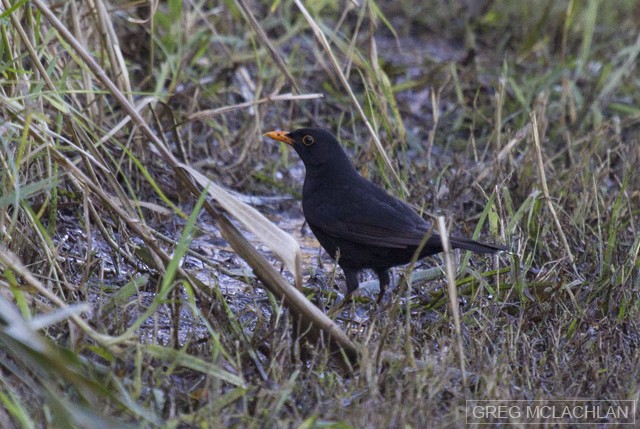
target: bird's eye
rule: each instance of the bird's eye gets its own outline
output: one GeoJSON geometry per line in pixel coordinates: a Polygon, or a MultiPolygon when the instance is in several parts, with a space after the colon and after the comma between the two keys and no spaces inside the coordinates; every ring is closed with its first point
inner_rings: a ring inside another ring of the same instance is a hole
{"type": "Polygon", "coordinates": [[[315,141],[314,138],[310,135],[305,135],[302,140],[303,144],[307,146],[313,145],[315,141]]]}

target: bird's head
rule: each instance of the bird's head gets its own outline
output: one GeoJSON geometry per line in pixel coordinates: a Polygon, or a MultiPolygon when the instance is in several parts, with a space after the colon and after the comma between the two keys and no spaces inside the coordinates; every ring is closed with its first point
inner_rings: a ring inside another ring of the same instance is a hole
{"type": "Polygon", "coordinates": [[[351,164],[338,141],[330,132],[320,128],[303,128],[292,132],[280,131],[271,131],[264,135],[278,141],[284,142],[294,148],[307,168],[314,166],[323,166],[328,163],[331,164],[343,164],[345,161],[351,164]]]}

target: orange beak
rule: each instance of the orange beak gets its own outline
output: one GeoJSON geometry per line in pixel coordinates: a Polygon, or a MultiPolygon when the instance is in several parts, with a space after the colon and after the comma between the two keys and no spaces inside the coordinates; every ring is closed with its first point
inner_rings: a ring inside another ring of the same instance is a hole
{"type": "Polygon", "coordinates": [[[294,140],[289,137],[288,136],[288,132],[284,131],[272,131],[264,134],[264,136],[268,137],[275,140],[283,142],[289,145],[293,146],[294,142],[294,140]]]}

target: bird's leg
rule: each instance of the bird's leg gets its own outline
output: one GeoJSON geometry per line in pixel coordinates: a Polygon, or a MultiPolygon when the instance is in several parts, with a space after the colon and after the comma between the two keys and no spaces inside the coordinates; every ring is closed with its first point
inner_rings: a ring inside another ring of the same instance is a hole
{"type": "Polygon", "coordinates": [[[377,301],[378,305],[381,303],[386,289],[390,282],[390,278],[389,273],[387,269],[376,269],[375,272],[379,280],[379,295],[377,301]]]}
{"type": "Polygon", "coordinates": [[[356,270],[343,268],[344,276],[345,274],[346,286],[347,290],[345,295],[343,301],[346,301],[348,297],[350,297],[352,293],[356,291],[359,286],[359,282],[357,274],[359,272],[356,270]]]}
{"type": "Polygon", "coordinates": [[[328,315],[332,317],[347,303],[350,296],[358,289],[359,285],[358,277],[357,275],[358,271],[356,270],[342,268],[345,276],[347,290],[342,300],[335,302],[333,307],[328,311],[328,315]]]}

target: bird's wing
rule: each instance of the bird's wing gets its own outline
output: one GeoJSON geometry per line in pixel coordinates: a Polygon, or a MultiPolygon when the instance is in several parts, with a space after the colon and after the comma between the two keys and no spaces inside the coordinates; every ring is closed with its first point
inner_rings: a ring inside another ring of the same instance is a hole
{"type": "Polygon", "coordinates": [[[343,204],[337,204],[333,201],[327,201],[323,204],[315,204],[314,209],[304,213],[310,225],[321,230],[328,235],[362,244],[391,248],[402,248],[419,245],[431,226],[406,204],[388,195],[380,190],[383,194],[376,191],[364,192],[350,195],[349,200],[343,204]]]}
{"type": "Polygon", "coordinates": [[[346,221],[342,223],[347,229],[347,235],[343,238],[356,242],[368,245],[393,248],[405,248],[409,246],[418,246],[428,232],[415,229],[407,230],[398,228],[394,225],[385,225],[373,223],[363,223],[363,219],[359,219],[353,222],[346,221]]]}

